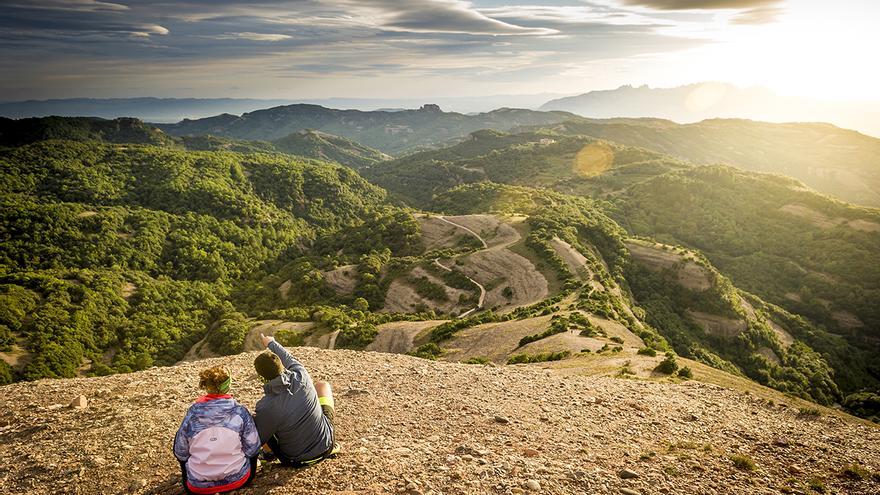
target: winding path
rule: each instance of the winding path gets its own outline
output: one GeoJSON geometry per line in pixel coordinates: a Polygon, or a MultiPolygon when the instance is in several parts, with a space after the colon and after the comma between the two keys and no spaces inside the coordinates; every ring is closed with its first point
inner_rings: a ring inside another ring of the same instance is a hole
{"type": "Polygon", "coordinates": [[[438,219],[444,222],[454,226],[462,229],[468,232],[477,238],[482,244],[483,249],[487,249],[488,245],[484,239],[478,234],[469,228],[451,221],[442,216],[437,216],[438,219]]]}
{"type": "MultiPolygon", "coordinates": [[[[462,273],[467,279],[480,288],[480,295],[477,306],[457,316],[456,318],[463,318],[474,312],[483,308],[486,294],[486,290],[483,285],[467,275],[462,273]]],[[[444,222],[467,231],[474,236],[481,242],[483,249],[488,249],[488,245],[484,239],[480,235],[469,228],[449,220],[442,216],[437,216],[437,218],[444,222]]],[[[452,268],[447,267],[440,263],[439,258],[434,258],[434,264],[443,269],[449,272],[453,272],[452,268]]]]}

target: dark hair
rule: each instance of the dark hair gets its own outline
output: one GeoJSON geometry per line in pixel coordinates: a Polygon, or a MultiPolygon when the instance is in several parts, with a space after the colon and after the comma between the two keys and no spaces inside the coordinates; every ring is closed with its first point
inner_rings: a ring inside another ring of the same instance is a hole
{"type": "Polygon", "coordinates": [[[217,366],[203,370],[199,374],[199,387],[211,393],[219,393],[221,385],[228,380],[230,376],[226,369],[219,366],[217,366]]]}
{"type": "Polygon", "coordinates": [[[254,366],[258,374],[265,380],[271,380],[280,375],[284,368],[278,356],[268,350],[259,354],[254,361],[254,366]]]}

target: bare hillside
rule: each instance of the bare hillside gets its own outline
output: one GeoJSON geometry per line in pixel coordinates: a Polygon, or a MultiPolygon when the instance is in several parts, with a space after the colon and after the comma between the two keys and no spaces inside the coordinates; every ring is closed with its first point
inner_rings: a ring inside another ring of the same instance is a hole
{"type": "MultiPolygon", "coordinates": [[[[338,458],[301,471],[265,466],[252,487],[239,493],[308,494],[432,493],[437,494],[502,493],[681,493],[685,494],[776,493],[788,489],[807,494],[807,482],[837,493],[868,494],[880,491],[880,480],[870,474],[880,469],[880,428],[825,410],[819,416],[803,415],[783,398],[772,403],[756,396],[697,382],[665,383],[572,374],[572,370],[541,369],[538,365],[493,367],[431,362],[400,355],[296,348],[295,352],[318,379],[332,380],[337,393],[337,435],[345,450],[338,458]],[[853,466],[867,471],[866,479],[856,479],[853,466]]],[[[109,377],[42,381],[4,386],[0,414],[0,478],[5,494],[77,493],[179,493],[179,469],[170,452],[172,438],[186,409],[199,393],[196,387],[198,369],[219,364],[228,366],[234,377],[233,394],[250,409],[260,395],[260,383],[251,368],[254,352],[109,377]],[[88,400],[86,408],[68,408],[68,402],[81,394],[88,400]]]]}

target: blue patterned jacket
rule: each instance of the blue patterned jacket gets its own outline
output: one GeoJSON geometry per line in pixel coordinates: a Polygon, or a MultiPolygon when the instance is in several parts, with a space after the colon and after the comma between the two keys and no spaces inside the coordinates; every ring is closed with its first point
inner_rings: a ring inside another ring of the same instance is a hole
{"type": "Polygon", "coordinates": [[[256,427],[252,417],[248,410],[229,395],[212,394],[201,397],[188,410],[176,435],[173,450],[178,460],[186,463],[187,482],[191,489],[214,489],[231,488],[238,483],[243,484],[249,474],[250,459],[257,455],[261,445],[256,427]]]}

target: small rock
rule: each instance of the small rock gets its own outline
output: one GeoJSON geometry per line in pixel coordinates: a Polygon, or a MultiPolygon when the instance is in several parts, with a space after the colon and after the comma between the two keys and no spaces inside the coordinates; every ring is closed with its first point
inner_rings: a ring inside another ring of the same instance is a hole
{"type": "Polygon", "coordinates": [[[496,415],[493,420],[497,423],[504,424],[508,424],[510,421],[507,417],[496,415]]]}
{"type": "Polygon", "coordinates": [[[127,489],[131,492],[136,492],[141,490],[147,486],[148,482],[144,479],[139,479],[137,480],[132,480],[127,489]]]}
{"type": "Polygon", "coordinates": [[[525,486],[528,490],[533,491],[540,491],[541,487],[538,481],[533,479],[529,479],[531,480],[526,481],[525,486]]]}
{"type": "Polygon", "coordinates": [[[620,488],[620,493],[624,495],[641,495],[640,492],[631,489],[625,488],[620,488]]]}
{"type": "Polygon", "coordinates": [[[618,474],[620,478],[625,479],[631,479],[638,478],[639,474],[633,471],[626,469],[622,469],[618,474]]]}
{"type": "Polygon", "coordinates": [[[531,448],[526,448],[524,449],[523,450],[523,454],[528,457],[535,457],[539,455],[540,453],[537,449],[531,448]]]}
{"type": "Polygon", "coordinates": [[[84,409],[88,407],[88,403],[87,399],[84,395],[80,395],[74,399],[69,405],[69,407],[77,409],[84,409]]]}

